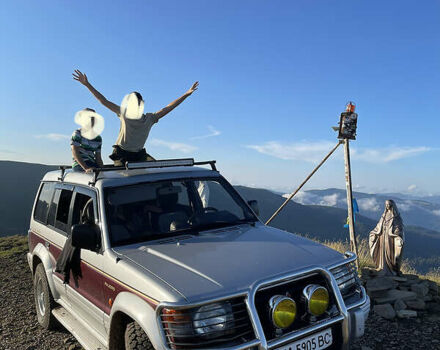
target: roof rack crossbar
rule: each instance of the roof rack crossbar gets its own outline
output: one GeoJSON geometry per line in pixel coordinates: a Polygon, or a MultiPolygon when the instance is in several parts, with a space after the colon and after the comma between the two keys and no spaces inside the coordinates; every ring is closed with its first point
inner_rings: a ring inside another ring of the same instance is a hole
{"type": "MultiPolygon", "coordinates": [[[[99,175],[102,172],[120,170],[131,170],[138,169],[159,168],[172,167],[183,166],[206,165],[210,165],[213,171],[217,171],[216,164],[215,160],[195,162],[193,158],[182,158],[178,159],[169,159],[159,160],[140,162],[126,162],[125,166],[121,166],[105,165],[100,168],[93,168],[93,180],[89,182],[89,185],[95,185],[99,175]]],[[[61,171],[61,177],[59,177],[59,180],[63,181],[66,169],[71,169],[73,166],[58,166],[61,171]]]]}
{"type": "Polygon", "coordinates": [[[213,171],[217,171],[216,165],[214,164],[216,164],[216,160],[213,160],[209,161],[204,161],[198,162],[194,162],[194,165],[205,165],[209,164],[211,167],[213,171]]]}
{"type": "Polygon", "coordinates": [[[65,180],[64,179],[65,171],[66,169],[70,169],[73,167],[71,166],[59,166],[59,168],[61,171],[61,176],[57,179],[61,181],[65,180]]]}

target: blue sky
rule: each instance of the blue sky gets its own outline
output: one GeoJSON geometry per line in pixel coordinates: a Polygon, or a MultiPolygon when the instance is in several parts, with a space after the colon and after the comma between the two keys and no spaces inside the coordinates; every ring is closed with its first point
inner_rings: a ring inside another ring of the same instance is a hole
{"type": "MultiPolygon", "coordinates": [[[[136,90],[144,95],[147,111],[156,111],[186,91],[195,80],[200,81],[200,89],[154,127],[147,142],[147,151],[158,158],[193,156],[198,159],[217,159],[221,171],[231,182],[286,191],[296,186],[337,141],[332,128],[348,100],[356,101],[359,117],[358,141],[353,142],[353,180],[356,190],[381,192],[386,191],[440,193],[439,172],[440,48],[440,1],[434,1],[272,1],[92,1],[28,1],[4,2],[0,15],[0,32],[2,46],[0,93],[4,102],[0,118],[0,159],[58,164],[70,162],[69,136],[76,127],[73,120],[75,112],[85,107],[95,108],[105,119],[103,158],[107,161],[119,128],[118,118],[98,103],[85,88],[71,78],[73,69],[80,69],[87,74],[91,83],[109,99],[119,104],[126,93],[136,90]]],[[[309,183],[308,188],[344,187],[343,148],[309,183]]]]}

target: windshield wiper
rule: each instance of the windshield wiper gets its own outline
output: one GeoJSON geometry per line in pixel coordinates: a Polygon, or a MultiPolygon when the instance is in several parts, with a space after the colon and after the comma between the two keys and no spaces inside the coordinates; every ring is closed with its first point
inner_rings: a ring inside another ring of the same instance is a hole
{"type": "Polygon", "coordinates": [[[242,220],[230,221],[223,221],[211,222],[192,226],[190,230],[200,231],[205,230],[213,229],[231,226],[234,226],[248,223],[249,224],[253,224],[257,221],[256,220],[250,219],[240,219],[242,220]]]}

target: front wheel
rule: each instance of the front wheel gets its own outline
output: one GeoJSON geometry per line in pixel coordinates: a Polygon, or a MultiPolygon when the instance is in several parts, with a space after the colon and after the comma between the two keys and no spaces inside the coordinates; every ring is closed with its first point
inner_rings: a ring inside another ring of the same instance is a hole
{"type": "Polygon", "coordinates": [[[127,325],[124,338],[125,340],[125,350],[154,350],[154,348],[149,340],[147,335],[139,325],[137,322],[132,322],[127,325]]]}
{"type": "Polygon", "coordinates": [[[37,267],[34,276],[34,295],[37,317],[39,324],[46,329],[54,329],[57,325],[57,319],[53,316],[52,311],[56,305],[49,288],[46,275],[43,264],[40,263],[37,267]]]}

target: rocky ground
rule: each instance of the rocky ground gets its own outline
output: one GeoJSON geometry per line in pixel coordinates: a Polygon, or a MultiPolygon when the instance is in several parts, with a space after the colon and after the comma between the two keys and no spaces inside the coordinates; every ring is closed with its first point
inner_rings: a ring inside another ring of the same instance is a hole
{"type": "Polygon", "coordinates": [[[37,323],[33,297],[32,280],[30,271],[24,253],[17,253],[10,256],[0,256],[0,310],[2,310],[2,315],[0,321],[0,350],[25,350],[43,349],[47,350],[64,349],[72,350],[83,349],[71,334],[61,327],[56,331],[47,331],[42,329],[37,323]]]}
{"type": "Polygon", "coordinates": [[[440,306],[439,287],[436,282],[420,279],[418,275],[409,274],[393,277],[380,276],[374,269],[364,268],[362,272],[362,281],[367,290],[371,300],[372,308],[366,329],[365,335],[354,344],[353,348],[365,350],[372,349],[440,349],[440,306]]]}
{"type": "MultiPolygon", "coordinates": [[[[34,306],[31,275],[25,258],[25,245],[20,249],[16,249],[9,254],[2,254],[5,247],[0,245],[0,309],[2,313],[0,321],[0,350],[29,350],[34,349],[55,350],[59,349],[78,350],[82,349],[78,342],[65,330],[61,328],[56,331],[45,331],[37,324],[34,306]]],[[[401,319],[395,316],[391,321],[371,311],[370,317],[366,325],[366,331],[365,336],[355,342],[352,348],[358,350],[393,349],[440,349],[440,310],[435,308],[433,300],[427,302],[430,309],[418,310],[415,318],[401,319]]],[[[422,294],[426,291],[418,291],[422,294]]]]}

